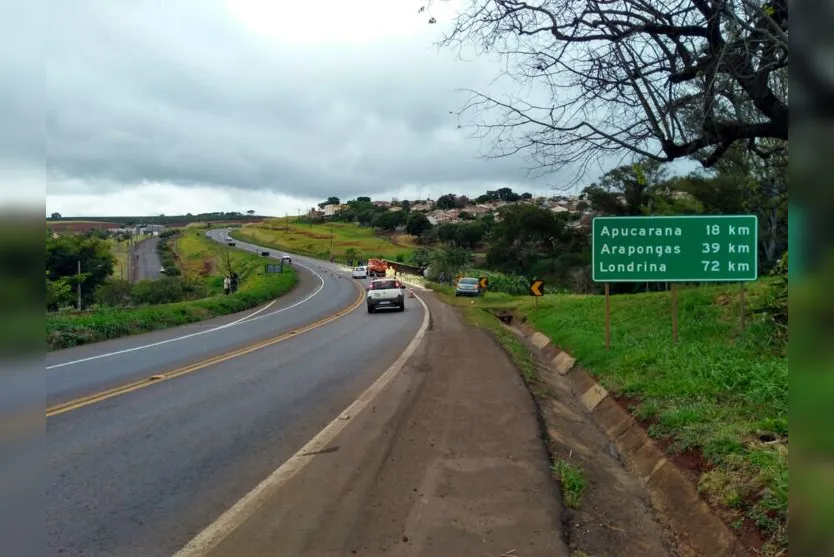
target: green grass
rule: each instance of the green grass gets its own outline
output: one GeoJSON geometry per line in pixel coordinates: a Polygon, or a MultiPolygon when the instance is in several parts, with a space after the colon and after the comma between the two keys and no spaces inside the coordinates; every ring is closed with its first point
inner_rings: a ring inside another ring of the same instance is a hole
{"type": "MultiPolygon", "coordinates": [[[[47,350],[54,350],[186,324],[246,310],[289,292],[297,283],[297,276],[293,268],[285,268],[284,274],[265,274],[264,269],[265,260],[259,256],[238,250],[232,250],[232,256],[241,279],[239,291],[232,295],[221,294],[198,300],[167,304],[129,308],[100,308],[80,313],[51,313],[46,316],[47,350]]],[[[177,244],[183,260],[192,262],[210,256],[212,246],[206,243],[211,241],[203,237],[202,240],[188,241],[177,244]]],[[[218,291],[222,290],[222,275],[213,273],[205,277],[218,291]]]]}
{"type": "Polygon", "coordinates": [[[184,276],[204,279],[213,292],[218,293],[222,292],[223,280],[226,272],[224,258],[226,253],[230,257],[232,266],[244,283],[251,277],[263,272],[264,266],[267,262],[264,258],[211,240],[205,236],[204,232],[197,230],[187,230],[175,238],[173,249],[177,256],[177,263],[184,276]]]}
{"type": "Polygon", "coordinates": [[[113,277],[127,280],[128,266],[127,267],[128,257],[128,251],[129,243],[126,241],[118,242],[114,239],[109,239],[110,248],[115,260],[113,267],[113,277]]]}
{"type": "Polygon", "coordinates": [[[344,255],[348,249],[355,249],[361,259],[372,257],[381,257],[393,260],[399,253],[407,259],[414,250],[413,239],[406,235],[398,235],[391,238],[375,234],[372,228],[359,226],[353,223],[333,222],[332,227],[332,244],[331,240],[331,227],[329,223],[312,225],[296,223],[291,217],[288,232],[285,219],[273,219],[254,225],[247,225],[231,233],[233,237],[275,249],[321,258],[344,255]]]}
{"type": "Polygon", "coordinates": [[[559,479],[563,501],[568,508],[574,509],[578,509],[581,504],[583,495],[586,485],[585,479],[580,468],[569,463],[563,460],[559,460],[553,463],[552,470],[555,476],[559,479]]]}
{"type": "MultiPolygon", "coordinates": [[[[569,352],[611,392],[633,401],[631,412],[648,425],[648,432],[675,453],[693,451],[703,456],[711,468],[700,477],[699,489],[712,502],[728,509],[739,517],[753,520],[770,540],[770,546],[779,549],[786,547],[788,492],[788,371],[785,341],[775,339],[773,326],[764,316],[748,315],[746,331],[739,331],[739,285],[678,288],[679,343],[673,343],[669,292],[611,296],[611,350],[604,350],[604,297],[583,295],[548,295],[539,299],[538,308],[532,297],[487,292],[486,297],[463,301],[450,296],[451,288],[434,286],[451,303],[499,322],[482,310],[507,309],[526,315],[531,325],[569,352]],[[774,433],[778,442],[770,444],[760,441],[760,436],[774,433]]],[[[747,308],[754,308],[768,296],[768,282],[760,281],[747,287],[747,308]]],[[[467,317],[473,323],[479,318],[467,317]]]]}

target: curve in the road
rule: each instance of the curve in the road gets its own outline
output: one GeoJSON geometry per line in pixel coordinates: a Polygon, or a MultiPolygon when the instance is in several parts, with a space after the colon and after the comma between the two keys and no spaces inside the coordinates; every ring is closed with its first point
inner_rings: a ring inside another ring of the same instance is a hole
{"type": "Polygon", "coordinates": [[[48,353],[46,357],[46,404],[48,408],[126,386],[173,369],[177,369],[256,344],[271,339],[282,333],[298,329],[338,313],[342,313],[357,300],[357,293],[351,280],[314,261],[296,262],[299,274],[299,283],[293,291],[278,299],[278,308],[261,308],[245,315],[230,315],[171,329],[167,329],[48,353]]]}
{"type": "Polygon", "coordinates": [[[143,388],[190,373],[198,371],[207,367],[233,359],[273,345],[331,322],[359,307],[364,301],[364,293],[360,290],[358,298],[350,306],[330,316],[305,326],[238,350],[212,357],[197,363],[151,376],[138,381],[47,408],[46,413],[47,418],[66,412],[74,410],[113,398],[143,388]]]}
{"type": "Polygon", "coordinates": [[[409,344],[393,364],[353,402],[306,444],[216,520],[202,531],[172,557],[204,557],[250,517],[262,503],[310,462],[310,456],[319,453],[344,430],[350,419],[354,418],[368,406],[385,388],[395,377],[422,342],[430,323],[430,314],[428,305],[416,296],[424,311],[423,320],[417,332],[409,344]]]}
{"type": "MultiPolygon", "coordinates": [[[[237,503],[344,412],[400,358],[427,317],[418,301],[410,299],[405,312],[372,315],[356,310],[304,334],[297,334],[283,342],[209,366],[199,373],[193,373],[96,404],[54,416],[45,422],[50,480],[47,489],[46,525],[48,554],[75,557],[98,555],[140,555],[144,557],[170,557],[237,503]]],[[[327,286],[314,306],[306,304],[274,321],[265,318],[250,326],[233,327],[227,331],[246,334],[225,345],[233,348],[241,339],[270,338],[280,331],[300,327],[353,299],[356,282],[334,272],[331,265],[307,263],[325,275],[327,286]]],[[[52,371],[68,375],[125,374],[121,368],[155,369],[163,357],[170,364],[182,350],[202,349],[201,361],[212,355],[226,335],[219,334],[156,349],[83,364],[52,371]]]]}
{"type": "Polygon", "coordinates": [[[110,357],[180,341],[207,334],[238,325],[246,321],[250,321],[261,318],[269,317],[296,307],[309,300],[321,292],[324,287],[324,278],[318,273],[303,265],[297,264],[311,272],[320,282],[319,286],[311,294],[299,301],[289,306],[284,307],[266,314],[259,317],[254,317],[275,303],[275,300],[268,305],[235,321],[228,323],[209,329],[173,338],[129,348],[51,365],[45,367],[46,370],[58,368],[82,363],[98,359],[110,357]]]}

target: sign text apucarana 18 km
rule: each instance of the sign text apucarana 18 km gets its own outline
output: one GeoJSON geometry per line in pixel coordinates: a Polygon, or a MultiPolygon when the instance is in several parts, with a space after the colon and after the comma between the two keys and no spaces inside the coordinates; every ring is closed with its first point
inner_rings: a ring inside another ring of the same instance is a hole
{"type": "Polygon", "coordinates": [[[594,282],[709,282],[754,281],[758,275],[758,224],[756,215],[709,216],[596,217],[592,221],[592,274],[594,282]]]}

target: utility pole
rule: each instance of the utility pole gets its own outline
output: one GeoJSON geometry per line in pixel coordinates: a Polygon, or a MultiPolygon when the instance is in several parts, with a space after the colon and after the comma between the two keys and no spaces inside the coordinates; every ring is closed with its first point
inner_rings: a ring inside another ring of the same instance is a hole
{"type": "Polygon", "coordinates": [[[285,213],[286,231],[289,232],[289,222],[288,213],[285,213]]]}
{"type": "Polygon", "coordinates": [[[77,269],[77,310],[80,311],[81,309],[81,261],[79,258],[77,269]]]}

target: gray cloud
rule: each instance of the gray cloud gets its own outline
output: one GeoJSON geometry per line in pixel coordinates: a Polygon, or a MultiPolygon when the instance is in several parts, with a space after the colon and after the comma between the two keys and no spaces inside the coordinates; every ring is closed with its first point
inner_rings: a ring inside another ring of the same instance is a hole
{"type": "MultiPolygon", "coordinates": [[[[112,191],[145,181],[191,186],[202,185],[259,190],[317,199],[332,194],[344,197],[396,190],[410,184],[501,183],[526,182],[523,159],[479,160],[479,145],[459,129],[452,114],[464,100],[454,89],[483,86],[496,74],[497,66],[487,61],[459,63],[450,52],[438,54],[428,41],[406,40],[336,47],[279,45],[250,34],[228,16],[222,4],[207,0],[115,2],[106,0],[51,3],[47,45],[46,130],[47,194],[56,196],[75,192],[73,184],[84,183],[83,190],[112,191]]],[[[44,145],[29,141],[25,156],[44,145]]]]}

